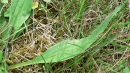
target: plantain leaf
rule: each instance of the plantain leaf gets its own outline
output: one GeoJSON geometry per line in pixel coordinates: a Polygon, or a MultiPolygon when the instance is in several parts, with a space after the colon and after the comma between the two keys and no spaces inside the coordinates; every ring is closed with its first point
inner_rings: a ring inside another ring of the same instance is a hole
{"type": "Polygon", "coordinates": [[[15,68],[28,65],[40,63],[49,63],[63,61],[74,57],[77,56],[77,55],[82,53],[86,51],[85,50],[91,46],[98,38],[101,33],[107,28],[107,26],[112,18],[115,16],[113,15],[116,15],[118,11],[120,11],[121,8],[124,7],[124,3],[123,5],[119,6],[110,14],[109,15],[98,27],[94,30],[92,34],[85,38],[84,38],[77,40],[66,40],[59,43],[51,47],[45,52],[39,56],[35,58],[30,61],[25,62],[9,66],[8,68],[11,69],[11,68],[15,68]]]}
{"type": "Polygon", "coordinates": [[[19,30],[24,22],[25,22],[30,15],[31,10],[32,6],[33,0],[13,0],[9,9],[9,22],[5,27],[8,29],[2,34],[3,38],[1,39],[5,40],[8,39],[11,34],[12,33],[13,33],[19,30]]]}

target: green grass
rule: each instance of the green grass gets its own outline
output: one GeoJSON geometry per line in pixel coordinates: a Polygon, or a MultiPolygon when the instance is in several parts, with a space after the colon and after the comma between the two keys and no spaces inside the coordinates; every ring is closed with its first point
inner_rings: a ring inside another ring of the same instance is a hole
{"type": "MultiPolygon", "coordinates": [[[[63,72],[64,73],[68,72],[69,73],[73,72],[76,73],[103,73],[101,72],[110,73],[129,73],[129,58],[130,40],[129,36],[130,34],[129,29],[130,31],[129,25],[130,21],[129,20],[129,13],[128,2],[124,0],[120,2],[117,0],[103,1],[105,0],[84,0],[60,1],[56,1],[52,0],[53,3],[47,3],[41,0],[39,0],[40,3],[38,8],[33,11],[29,13],[28,10],[32,8],[18,10],[17,7],[15,12],[15,6],[18,7],[21,5],[15,5],[17,0],[12,0],[15,2],[11,4],[12,8],[11,10],[15,13],[6,14],[6,18],[2,13],[6,12],[7,8],[11,7],[8,2],[8,6],[2,5],[0,7],[1,12],[0,21],[0,36],[2,32],[2,36],[0,38],[0,49],[2,53],[0,53],[1,58],[0,59],[1,62],[0,67],[0,72],[6,72],[8,68],[8,71],[13,73],[22,72],[22,73],[29,72],[33,73],[33,72],[59,73],[63,72]],[[22,15],[22,11],[27,11],[27,17],[22,15]],[[11,26],[10,24],[14,24],[13,27],[18,29],[13,30],[12,28],[10,31],[11,26]],[[25,17],[24,21],[20,21],[20,16],[25,17]],[[9,24],[4,29],[2,26],[6,24],[9,24]],[[9,30],[10,32],[5,32],[9,30]],[[39,56],[39,54],[43,54],[39,56]],[[1,8],[4,7],[4,9],[1,8]]],[[[26,6],[28,4],[25,4],[25,8],[26,6]]]]}

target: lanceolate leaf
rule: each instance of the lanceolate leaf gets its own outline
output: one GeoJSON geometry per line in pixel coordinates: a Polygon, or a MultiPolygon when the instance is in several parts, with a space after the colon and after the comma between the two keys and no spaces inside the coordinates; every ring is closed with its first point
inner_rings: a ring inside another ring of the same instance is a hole
{"type": "Polygon", "coordinates": [[[9,9],[10,9],[9,12],[9,24],[8,22],[7,26],[4,26],[8,29],[2,34],[3,38],[1,39],[5,40],[8,39],[11,33],[18,31],[24,22],[26,21],[30,14],[32,7],[33,0],[13,0],[9,9]]]}
{"type": "Polygon", "coordinates": [[[16,31],[17,30],[18,30],[27,19],[29,16],[31,11],[33,0],[13,0],[10,10],[10,14],[9,18],[10,18],[9,24],[13,24],[13,25],[16,31]]]}
{"type": "Polygon", "coordinates": [[[107,28],[107,26],[112,18],[113,18],[113,16],[117,14],[118,10],[119,12],[120,10],[124,5],[122,5],[118,7],[110,14],[109,15],[99,26],[95,29],[91,35],[85,38],[84,38],[77,40],[66,40],[59,43],[51,47],[45,52],[39,56],[30,61],[25,62],[10,66],[9,65],[9,69],[14,68],[15,68],[28,65],[40,63],[48,63],[57,62],[69,59],[74,57],[77,56],[77,55],[82,53],[86,51],[85,50],[91,46],[98,38],[101,33],[107,28]]]}

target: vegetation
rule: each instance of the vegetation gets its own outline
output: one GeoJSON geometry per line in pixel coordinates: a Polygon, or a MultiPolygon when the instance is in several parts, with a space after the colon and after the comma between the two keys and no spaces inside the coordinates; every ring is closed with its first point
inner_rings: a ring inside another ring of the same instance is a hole
{"type": "Polygon", "coordinates": [[[29,73],[62,73],[60,72],[67,73],[97,73],[129,73],[130,71],[129,60],[130,38],[130,30],[129,26],[130,22],[129,15],[129,1],[125,0],[120,1],[118,0],[109,0],[111,1],[103,0],[65,0],[67,1],[59,0],[35,0],[37,1],[29,0],[14,0],[10,1],[6,0],[1,0],[0,5],[0,73],[29,73]]]}

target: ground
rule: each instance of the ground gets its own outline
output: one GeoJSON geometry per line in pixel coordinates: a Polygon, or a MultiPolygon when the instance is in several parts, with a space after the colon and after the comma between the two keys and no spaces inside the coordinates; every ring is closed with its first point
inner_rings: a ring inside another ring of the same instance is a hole
{"type": "Polygon", "coordinates": [[[12,42],[11,45],[8,55],[9,54],[7,59],[6,60],[7,64],[10,65],[30,60],[36,57],[47,50],[51,46],[61,41],[68,39],[80,39],[86,37],[91,34],[94,29],[99,25],[100,25],[103,20],[118,6],[124,3],[126,4],[122,10],[116,14],[116,15],[109,24],[107,29],[101,35],[101,37],[87,49],[85,53],[79,55],[72,59],[67,60],[62,62],[47,64],[39,64],[22,67],[21,67],[14,69],[9,69],[9,72],[14,73],[124,73],[125,69],[130,66],[129,60],[130,60],[130,30],[130,15],[129,6],[128,8],[129,2],[125,3],[125,0],[65,0],[52,0],[52,3],[47,3],[43,0],[39,0],[39,7],[34,10],[34,17],[30,15],[30,23],[29,21],[30,26],[26,29],[23,32],[18,38],[13,40],[13,44],[12,42]],[[122,65],[126,67],[121,67],[122,65]],[[44,5],[45,7],[42,6],[44,5]]]}

